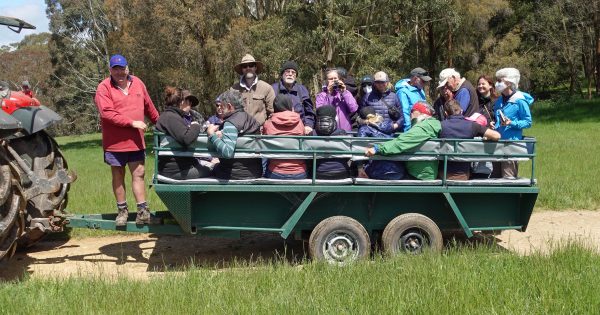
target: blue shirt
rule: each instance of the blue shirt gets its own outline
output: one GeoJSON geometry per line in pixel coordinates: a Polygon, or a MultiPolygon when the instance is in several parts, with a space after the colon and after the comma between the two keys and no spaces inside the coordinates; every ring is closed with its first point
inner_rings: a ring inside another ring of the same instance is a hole
{"type": "Polygon", "coordinates": [[[410,115],[413,105],[420,101],[426,101],[426,96],[423,90],[417,87],[413,86],[409,84],[410,79],[403,79],[398,81],[395,85],[396,93],[401,105],[404,118],[404,132],[408,131],[411,128],[410,115]]]}

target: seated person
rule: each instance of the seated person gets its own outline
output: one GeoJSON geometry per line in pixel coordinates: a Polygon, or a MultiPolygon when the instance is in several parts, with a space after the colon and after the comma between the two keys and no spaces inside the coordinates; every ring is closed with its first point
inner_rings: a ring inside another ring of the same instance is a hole
{"type": "MultiPolygon", "coordinates": [[[[384,118],[378,114],[373,106],[367,106],[362,108],[359,112],[360,117],[357,121],[361,124],[358,130],[357,137],[363,137],[392,138],[394,128],[391,120],[384,120],[384,118]]],[[[391,180],[399,180],[403,178],[405,174],[405,168],[403,163],[399,161],[375,160],[371,160],[366,163],[363,168],[367,176],[372,179],[391,180]]]]}
{"type": "MultiPolygon", "coordinates": [[[[496,141],[500,138],[500,134],[493,130],[472,121],[466,119],[462,114],[462,109],[460,103],[455,100],[450,100],[443,105],[446,119],[440,123],[442,127],[440,134],[440,138],[463,139],[472,139],[475,137],[482,137],[489,140],[496,141]]],[[[447,179],[452,180],[468,180],[470,176],[470,168],[471,164],[468,162],[457,162],[449,161],[447,164],[447,179]]]]}
{"type": "Polygon", "coordinates": [[[260,158],[234,158],[237,138],[243,135],[260,134],[260,124],[251,116],[244,111],[242,96],[240,92],[234,90],[230,90],[221,94],[221,102],[218,106],[222,109],[223,115],[223,123],[221,126],[209,124],[207,128],[207,132],[209,143],[215,146],[216,150],[222,157],[214,169],[214,174],[217,178],[237,180],[258,178],[262,176],[262,164],[260,158]]]}
{"type": "Polygon", "coordinates": [[[219,126],[223,123],[222,118],[223,120],[223,114],[222,107],[220,107],[221,99],[221,95],[219,95],[215,100],[215,102],[216,114],[209,117],[207,120],[209,124],[219,125],[219,126]]]}
{"type": "MultiPolygon", "coordinates": [[[[300,136],[304,135],[304,125],[302,122],[300,114],[293,110],[293,103],[291,97],[287,94],[278,94],[275,99],[274,104],[274,113],[265,123],[263,127],[263,134],[268,135],[295,135],[300,136]]],[[[306,163],[302,160],[272,159],[268,161],[265,177],[275,179],[306,179],[306,163]]]]}
{"type": "MultiPolygon", "coordinates": [[[[376,154],[387,155],[399,154],[417,147],[429,140],[437,137],[441,129],[441,125],[439,121],[433,117],[434,112],[432,107],[428,104],[420,101],[415,104],[412,108],[410,117],[412,127],[406,132],[394,139],[381,144],[377,144],[365,151],[365,156],[372,156],[376,154]]],[[[408,172],[412,177],[423,180],[436,180],[438,171],[438,160],[433,161],[410,161],[406,162],[406,167],[408,172]]]]}
{"type": "MultiPolygon", "coordinates": [[[[191,144],[195,142],[198,136],[202,131],[202,125],[203,121],[198,121],[196,116],[191,115],[191,108],[195,106],[199,103],[198,99],[188,91],[172,87],[167,87],[165,91],[165,103],[166,109],[160,116],[155,127],[160,131],[172,137],[181,145],[186,148],[191,144]]],[[[158,174],[178,180],[205,177],[210,175],[212,167],[209,162],[192,157],[160,156],[158,163],[158,174]]]]}
{"type": "MultiPolygon", "coordinates": [[[[338,127],[336,120],[336,108],[331,105],[323,105],[317,109],[317,114],[315,128],[312,135],[321,136],[342,136],[346,135],[346,132],[338,127]]],[[[339,158],[333,158],[329,159],[321,159],[317,160],[316,165],[316,177],[318,179],[324,179],[331,180],[344,179],[350,177],[349,159],[339,158]]]]}

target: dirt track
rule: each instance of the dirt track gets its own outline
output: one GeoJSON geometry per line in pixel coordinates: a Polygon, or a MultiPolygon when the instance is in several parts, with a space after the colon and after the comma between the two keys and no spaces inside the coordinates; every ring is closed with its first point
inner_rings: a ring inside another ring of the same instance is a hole
{"type": "MultiPolygon", "coordinates": [[[[265,259],[282,258],[292,261],[303,258],[304,248],[302,241],[284,241],[278,235],[264,234],[248,234],[237,240],[170,236],[160,236],[145,234],[128,235],[81,239],[65,241],[49,241],[41,242],[24,253],[17,253],[8,264],[0,264],[0,279],[18,279],[27,274],[34,278],[80,276],[94,276],[111,277],[124,276],[139,279],[146,279],[161,275],[167,270],[192,264],[217,268],[230,265],[236,260],[240,262],[254,262],[259,256],[265,259]]],[[[579,240],[600,251],[600,211],[569,211],[559,212],[546,211],[533,213],[527,232],[507,231],[497,236],[498,246],[523,254],[527,254],[534,250],[548,251],[551,246],[565,240],[579,240]]]]}

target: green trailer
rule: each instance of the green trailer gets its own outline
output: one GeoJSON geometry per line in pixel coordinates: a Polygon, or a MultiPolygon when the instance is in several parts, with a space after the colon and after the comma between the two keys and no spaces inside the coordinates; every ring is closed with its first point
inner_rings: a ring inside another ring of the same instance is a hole
{"type": "MultiPolygon", "coordinates": [[[[416,253],[426,250],[438,251],[442,249],[442,232],[461,233],[471,238],[476,231],[526,230],[539,190],[535,177],[535,139],[528,138],[520,141],[487,142],[474,139],[437,139],[426,142],[416,149],[401,155],[371,158],[405,161],[440,161],[440,180],[376,180],[361,178],[351,178],[340,180],[319,180],[314,177],[302,180],[276,180],[264,178],[245,180],[221,180],[214,178],[175,180],[162,176],[155,172],[152,186],[169,210],[155,213],[166,220],[164,225],[136,225],[133,220],[124,227],[115,227],[114,220],[115,214],[93,215],[76,215],[69,218],[69,226],[137,232],[196,235],[220,237],[239,237],[242,231],[279,233],[283,238],[293,237],[308,240],[311,257],[335,263],[344,263],[369,256],[373,243],[380,243],[384,251],[391,254],[403,252],[416,253]],[[531,174],[530,178],[455,181],[446,178],[447,161],[509,161],[531,161],[531,174]]],[[[356,163],[368,159],[364,154],[365,148],[388,139],[340,137],[247,136],[238,138],[235,158],[302,159],[314,167],[319,158],[346,158],[356,163]]],[[[191,147],[184,148],[168,136],[155,131],[154,146],[156,161],[163,156],[193,156],[203,158],[219,157],[205,135],[201,135],[191,147]]]]}

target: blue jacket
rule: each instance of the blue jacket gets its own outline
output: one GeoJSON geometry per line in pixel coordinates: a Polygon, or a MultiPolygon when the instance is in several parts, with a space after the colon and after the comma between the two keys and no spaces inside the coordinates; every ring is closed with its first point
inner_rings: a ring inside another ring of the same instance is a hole
{"type": "MultiPolygon", "coordinates": [[[[376,113],[383,117],[385,121],[391,121],[388,112],[388,106],[395,106],[400,113],[402,111],[398,97],[390,90],[388,90],[383,93],[374,90],[363,97],[359,106],[359,109],[368,106],[374,106],[376,113]]],[[[404,118],[402,115],[399,119],[393,122],[398,124],[400,130],[402,130],[402,126],[404,125],[404,118]]]]}
{"type": "Polygon", "coordinates": [[[494,105],[494,110],[496,118],[496,129],[501,135],[501,139],[512,140],[522,140],[522,130],[531,127],[532,123],[532,118],[530,110],[530,106],[534,101],[533,97],[527,93],[518,91],[509,97],[502,96],[497,99],[494,105]],[[510,126],[501,126],[500,109],[507,118],[511,120],[510,126]]]}
{"type": "Polygon", "coordinates": [[[398,81],[395,85],[396,93],[401,104],[404,117],[404,132],[408,131],[411,126],[410,117],[410,113],[413,105],[419,101],[426,101],[426,96],[423,90],[413,86],[409,84],[410,79],[403,79],[398,81]]]}
{"type": "Polygon", "coordinates": [[[280,93],[289,95],[291,97],[294,111],[300,114],[301,119],[305,126],[309,127],[314,128],[315,117],[316,117],[312,100],[308,91],[306,87],[299,83],[295,83],[289,91],[284,84],[281,80],[280,80],[272,84],[272,86],[276,96],[280,93]]]}
{"type": "MultiPolygon", "coordinates": [[[[398,161],[376,160],[370,160],[364,167],[366,174],[372,179],[398,180],[404,178],[406,171],[403,162],[398,161]]],[[[378,125],[372,125],[372,124],[360,126],[357,133],[357,137],[392,138],[392,125],[388,122],[384,121],[378,125]]]]}

